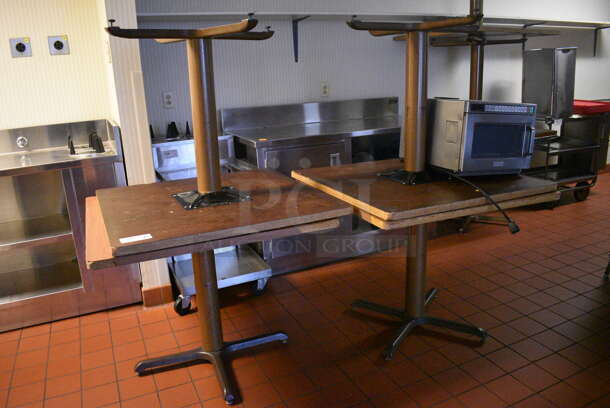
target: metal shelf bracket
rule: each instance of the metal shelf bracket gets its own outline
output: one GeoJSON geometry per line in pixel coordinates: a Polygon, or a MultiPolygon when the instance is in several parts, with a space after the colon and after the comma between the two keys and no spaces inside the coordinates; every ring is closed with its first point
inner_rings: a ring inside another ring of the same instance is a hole
{"type": "Polygon", "coordinates": [[[610,28],[610,25],[606,26],[596,27],[594,30],[593,52],[593,54],[594,58],[597,54],[597,47],[598,43],[599,31],[603,29],[610,28]]]}
{"type": "Polygon", "coordinates": [[[295,63],[298,63],[299,51],[299,44],[298,40],[299,36],[298,28],[300,22],[310,17],[310,15],[305,15],[307,16],[297,17],[292,17],[292,27],[293,43],[293,47],[294,59],[295,63]]]}

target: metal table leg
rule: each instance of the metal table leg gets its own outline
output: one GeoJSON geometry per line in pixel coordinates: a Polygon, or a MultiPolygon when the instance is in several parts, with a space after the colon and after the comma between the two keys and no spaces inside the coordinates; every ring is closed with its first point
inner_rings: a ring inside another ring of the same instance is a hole
{"type": "Polygon", "coordinates": [[[402,324],[394,340],[384,351],[383,355],[386,360],[391,360],[396,350],[414,328],[423,325],[429,325],[479,337],[483,342],[488,335],[484,329],[462,323],[426,316],[425,308],[437,294],[437,289],[431,289],[424,295],[425,288],[427,247],[426,224],[410,227],[407,248],[406,306],[404,311],[376,304],[362,300],[357,300],[352,304],[353,308],[364,309],[400,319],[402,324]]]}
{"type": "Polygon", "coordinates": [[[204,362],[208,362],[214,365],[217,377],[223,391],[226,403],[230,405],[239,402],[238,389],[226,363],[233,353],[268,343],[278,341],[286,343],[289,337],[282,331],[232,342],[223,342],[221,322],[219,312],[217,280],[213,249],[205,252],[192,254],[193,268],[198,304],[198,309],[197,313],[201,330],[201,347],[189,351],[142,361],[136,364],[135,370],[140,376],[159,369],[181,364],[204,362]]]}

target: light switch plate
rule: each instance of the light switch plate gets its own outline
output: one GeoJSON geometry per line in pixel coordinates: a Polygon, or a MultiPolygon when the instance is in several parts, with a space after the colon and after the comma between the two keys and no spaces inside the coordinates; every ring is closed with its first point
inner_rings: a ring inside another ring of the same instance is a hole
{"type": "Polygon", "coordinates": [[[49,51],[51,55],[66,55],[70,54],[70,49],[67,35],[60,35],[58,36],[49,36],[48,39],[49,51]]]}
{"type": "Polygon", "coordinates": [[[14,38],[9,39],[11,54],[13,58],[27,57],[31,57],[32,53],[30,39],[29,37],[20,37],[14,38]]]}

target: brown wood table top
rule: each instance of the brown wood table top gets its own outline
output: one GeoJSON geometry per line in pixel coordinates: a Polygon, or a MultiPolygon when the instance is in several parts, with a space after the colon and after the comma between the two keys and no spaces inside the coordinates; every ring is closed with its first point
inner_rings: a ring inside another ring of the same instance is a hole
{"type": "MultiPolygon", "coordinates": [[[[406,226],[465,215],[494,211],[485,198],[471,187],[457,180],[434,182],[412,186],[398,183],[387,178],[378,176],[379,173],[402,168],[402,163],[396,159],[329,167],[305,169],[292,172],[292,177],[354,206],[360,215],[381,228],[386,225],[386,229],[399,228],[395,222],[399,220],[406,226]],[[418,217],[434,217],[438,218],[425,218],[413,220],[418,217]],[[413,221],[406,222],[407,218],[413,221]]],[[[543,198],[539,197],[537,202],[552,201],[557,198],[556,183],[526,176],[494,176],[470,178],[484,189],[499,203],[505,208],[510,208],[510,200],[521,200],[519,205],[530,204],[524,198],[547,195],[543,198]]]]}
{"type": "Polygon", "coordinates": [[[338,227],[340,223],[338,219],[332,219],[256,233],[248,234],[219,240],[207,241],[178,247],[174,247],[128,255],[115,257],[112,252],[97,197],[86,197],[86,262],[89,269],[95,270],[174,256],[186,253],[200,252],[232,245],[238,245],[278,238],[316,232],[329,231],[338,227]]]}
{"type": "Polygon", "coordinates": [[[332,219],[352,213],[352,207],[343,202],[273,171],[255,170],[227,174],[222,177],[222,186],[231,186],[251,196],[251,200],[231,204],[186,210],[170,195],[196,189],[196,179],[97,190],[97,196],[111,251],[114,257],[137,254],[222,240],[228,245],[237,237],[263,232],[294,227],[332,219]]]}

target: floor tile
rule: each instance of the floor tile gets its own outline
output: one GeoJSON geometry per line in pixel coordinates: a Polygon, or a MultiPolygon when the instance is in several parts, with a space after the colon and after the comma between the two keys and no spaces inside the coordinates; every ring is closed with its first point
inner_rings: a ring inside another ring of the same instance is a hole
{"type": "Polygon", "coordinates": [[[17,369],[24,368],[46,363],[48,360],[49,353],[48,349],[42,349],[38,350],[17,354],[14,362],[14,368],[17,369]]]}
{"type": "Polygon", "coordinates": [[[80,391],[73,393],[64,395],[52,398],[45,400],[45,408],[78,408],[82,407],[82,396],[80,391]]]}
{"type": "Polygon", "coordinates": [[[37,382],[43,381],[46,375],[46,366],[43,364],[20,369],[14,370],[12,374],[12,378],[11,387],[17,387],[37,382]]]}
{"type": "Polygon", "coordinates": [[[110,383],[116,382],[117,378],[116,373],[116,369],[114,365],[108,365],[100,367],[94,369],[82,372],[82,388],[85,389],[91,388],[110,383]]]}
{"type": "Polygon", "coordinates": [[[532,336],[534,337],[531,338],[538,342],[544,346],[554,351],[558,351],[567,347],[574,343],[573,341],[567,338],[552,330],[548,330],[532,336]]]}
{"type": "Polygon", "coordinates": [[[479,408],[483,407],[488,408],[502,408],[507,406],[507,404],[497,396],[486,388],[484,387],[478,387],[457,397],[462,403],[465,407],[472,408],[479,408]]]}
{"type": "Polygon", "coordinates": [[[404,387],[404,389],[410,397],[414,400],[421,406],[429,406],[443,401],[451,397],[451,394],[443,388],[441,384],[432,379],[425,379],[421,381],[404,387]]]}
{"type": "Polygon", "coordinates": [[[465,371],[457,367],[455,367],[434,376],[434,380],[450,393],[454,395],[458,395],[477,387],[481,384],[465,371]]]}
{"type": "Polygon", "coordinates": [[[492,381],[486,384],[487,388],[499,397],[505,402],[510,405],[514,404],[529,397],[534,392],[529,388],[527,387],[510,375],[507,375],[492,381]]]}
{"type": "Polygon", "coordinates": [[[81,387],[81,373],[77,373],[66,376],[60,377],[50,378],[46,380],[45,397],[47,399],[55,397],[80,391],[81,387]]]}
{"type": "Polygon", "coordinates": [[[162,407],[166,408],[170,408],[177,407],[175,408],[183,407],[197,403],[199,400],[193,384],[190,383],[163,390],[159,392],[159,397],[162,407]]]}
{"type": "MultiPolygon", "coordinates": [[[[377,395],[384,394],[389,394],[398,391],[399,389],[398,385],[388,376],[378,372],[371,375],[366,374],[360,377],[354,378],[354,382],[366,396],[370,398],[377,395]]],[[[284,387],[281,380],[279,386],[277,381],[273,381],[273,383],[278,390],[281,396],[284,397],[284,387]]],[[[300,388],[298,383],[292,384],[292,387],[294,392],[300,388]]],[[[308,388],[306,384],[304,388],[308,388]]]]}
{"type": "Polygon", "coordinates": [[[526,339],[510,345],[510,348],[514,350],[521,355],[530,361],[536,361],[553,354],[553,351],[544,346],[536,341],[530,338],[526,338],[526,339]]]}
{"type": "Polygon", "coordinates": [[[152,393],[144,395],[128,400],[121,400],[121,408],[139,408],[143,407],[148,408],[160,408],[160,403],[158,395],[155,393],[152,393]]]}
{"type": "Polygon", "coordinates": [[[490,381],[503,375],[505,372],[500,368],[485,357],[482,357],[475,360],[466,363],[461,366],[462,369],[470,374],[474,378],[481,383],[485,383],[490,381]]]}
{"type": "Polygon", "coordinates": [[[57,360],[49,361],[47,367],[47,377],[50,378],[59,377],[80,372],[81,368],[81,360],[80,356],[75,356],[73,357],[67,357],[61,360],[57,360]]]}
{"type": "Polygon", "coordinates": [[[541,392],[541,396],[542,396],[560,408],[578,408],[583,407],[591,401],[592,399],[565,383],[561,382],[541,392]]]}
{"type": "MultiPolygon", "coordinates": [[[[429,283],[443,290],[430,306],[430,313],[451,319],[462,319],[488,330],[490,335],[484,344],[456,341],[437,331],[416,330],[403,343],[392,361],[386,362],[379,355],[397,328],[390,323],[347,312],[353,299],[361,297],[399,307],[403,304],[405,248],[272,278],[266,292],[259,297],[243,296],[238,287],[220,291],[225,341],[273,330],[284,330],[291,336],[288,346],[272,345],[238,355],[231,363],[244,401],[234,407],[297,408],[341,407],[360,408],[488,408],[509,406],[513,408],[610,407],[610,329],[606,320],[610,310],[610,297],[601,276],[610,246],[608,200],[610,196],[610,175],[598,178],[598,184],[586,202],[557,207],[553,212],[524,209],[511,210],[524,229],[517,240],[498,227],[474,223],[467,234],[443,236],[430,241],[429,283]]],[[[142,359],[197,347],[200,335],[196,315],[177,316],[169,305],[152,308],[135,305],[0,334],[0,408],[7,403],[15,407],[89,407],[118,408],[197,407],[226,407],[212,364],[197,364],[138,378],[134,365],[142,359]]]]}
{"type": "Polygon", "coordinates": [[[81,365],[83,370],[89,370],[106,365],[114,363],[114,357],[112,349],[105,349],[99,351],[83,354],[81,358],[81,365]]]}
{"type": "Polygon", "coordinates": [[[104,406],[119,401],[119,396],[117,387],[117,383],[111,383],[103,385],[96,387],[87,389],[83,391],[83,408],[95,408],[104,406]]]}
{"type": "Polygon", "coordinates": [[[517,353],[510,348],[506,347],[504,348],[488,354],[487,357],[491,361],[506,372],[511,372],[528,364],[528,360],[517,353]]]}
{"type": "Polygon", "coordinates": [[[537,392],[549,387],[559,381],[559,379],[550,373],[534,364],[532,364],[512,372],[511,375],[529,388],[537,392]]]}
{"type": "Polygon", "coordinates": [[[138,376],[130,378],[118,382],[119,393],[121,400],[128,400],[142,395],[151,393],[156,391],[156,386],[154,380],[152,376],[138,376]]]}
{"type": "Polygon", "coordinates": [[[554,354],[540,360],[536,362],[537,365],[560,379],[564,379],[571,376],[581,370],[581,368],[564,357],[558,354],[554,354]]]}
{"type": "Polygon", "coordinates": [[[21,353],[31,351],[38,349],[48,348],[50,339],[50,334],[44,334],[42,335],[38,335],[30,337],[22,338],[19,343],[18,352],[21,353]]]}
{"type": "Polygon", "coordinates": [[[17,387],[11,388],[8,397],[7,407],[12,408],[42,400],[44,399],[44,382],[39,382],[17,387]]]}

